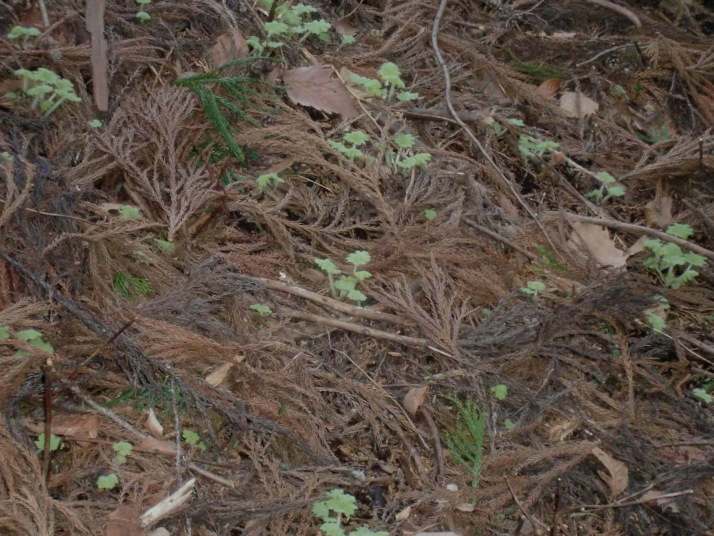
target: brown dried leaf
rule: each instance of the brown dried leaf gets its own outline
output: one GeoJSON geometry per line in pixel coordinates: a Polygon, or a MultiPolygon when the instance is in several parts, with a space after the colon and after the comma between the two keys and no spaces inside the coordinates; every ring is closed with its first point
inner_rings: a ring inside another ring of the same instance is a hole
{"type": "Polygon", "coordinates": [[[230,370],[233,366],[233,363],[227,362],[229,363],[225,363],[206,376],[205,380],[209,384],[215,387],[219,386],[223,382],[227,376],[230,370]]]}
{"type": "Polygon", "coordinates": [[[428,385],[416,388],[412,388],[405,396],[403,400],[403,405],[407,411],[413,416],[415,415],[424,402],[428,389],[428,385]]]}
{"type": "Polygon", "coordinates": [[[398,522],[404,521],[410,517],[411,513],[411,505],[409,505],[395,515],[395,520],[398,522]]]}
{"type": "Polygon", "coordinates": [[[344,119],[355,118],[360,115],[354,104],[350,93],[340,80],[332,76],[332,70],[327,68],[313,66],[295,68],[285,72],[282,79],[289,88],[287,92],[288,97],[293,103],[314,108],[327,113],[338,113],[344,119]]]}
{"type": "Polygon", "coordinates": [[[218,67],[230,61],[246,57],[250,54],[250,49],[242,33],[236,28],[232,28],[228,31],[217,38],[216,42],[211,51],[211,61],[214,68],[218,67]]]}
{"type": "Polygon", "coordinates": [[[594,447],[591,452],[607,468],[609,475],[601,471],[597,471],[599,475],[610,488],[614,498],[627,489],[628,483],[628,470],[625,464],[615,459],[607,453],[598,447],[594,447]]]}
{"type": "Polygon", "coordinates": [[[547,433],[549,441],[557,442],[561,442],[571,436],[573,432],[579,428],[582,422],[579,418],[573,417],[568,419],[564,419],[559,422],[554,423],[548,426],[547,433]]]}
{"type": "Polygon", "coordinates": [[[578,117],[583,118],[595,113],[599,110],[599,104],[585,95],[579,94],[574,92],[566,91],[560,96],[560,107],[567,116],[572,117],[578,117]]]}
{"type": "Polygon", "coordinates": [[[146,437],[136,446],[137,450],[144,452],[156,453],[166,455],[175,455],[176,451],[175,445],[173,442],[161,440],[150,437],[146,437]]]}
{"type": "Polygon", "coordinates": [[[149,430],[154,437],[163,437],[163,427],[157,418],[152,408],[151,408],[147,417],[146,425],[149,430]]]}
{"type": "Polygon", "coordinates": [[[104,532],[106,536],[142,536],[144,532],[138,521],[138,513],[132,504],[122,504],[109,514],[109,521],[104,532]]]}
{"type": "Polygon", "coordinates": [[[674,219],[672,213],[672,197],[660,193],[659,188],[654,199],[645,205],[644,214],[645,221],[648,225],[660,228],[666,228],[674,219]]]}
{"type": "Polygon", "coordinates": [[[536,92],[544,97],[549,98],[554,97],[561,87],[563,83],[563,79],[557,78],[552,78],[544,81],[536,88],[536,92]]]}
{"type": "MultiPolygon", "coordinates": [[[[604,266],[623,267],[626,263],[626,258],[625,253],[616,247],[614,241],[610,238],[608,230],[600,226],[586,223],[576,222],[571,222],[575,234],[579,237],[598,263],[604,266]]],[[[576,250],[579,248],[578,243],[574,236],[567,242],[571,248],[576,250]]]]}

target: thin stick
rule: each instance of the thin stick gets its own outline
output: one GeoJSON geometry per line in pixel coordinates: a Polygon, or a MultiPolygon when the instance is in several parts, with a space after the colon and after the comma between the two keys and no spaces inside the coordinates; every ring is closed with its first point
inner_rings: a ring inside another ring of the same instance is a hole
{"type": "Polygon", "coordinates": [[[665,241],[674,243],[688,250],[708,258],[714,261],[714,252],[696,244],[681,238],[653,229],[639,225],[621,222],[614,220],[583,216],[571,213],[565,213],[551,211],[544,213],[547,215],[564,215],[567,219],[579,221],[621,230],[655,237],[665,241]]]}
{"type": "Polygon", "coordinates": [[[428,348],[432,343],[428,339],[418,338],[395,334],[352,323],[346,320],[327,317],[311,313],[296,310],[284,307],[280,307],[279,312],[289,316],[306,320],[331,327],[389,341],[408,346],[414,346],[424,348],[428,348]]]}
{"type": "Polygon", "coordinates": [[[462,218],[466,223],[475,229],[506,245],[511,248],[517,251],[529,259],[530,261],[534,262],[538,261],[538,257],[524,248],[512,242],[493,231],[480,225],[468,218],[462,218]]]}
{"type": "Polygon", "coordinates": [[[47,358],[44,370],[44,386],[45,390],[44,397],[44,409],[45,413],[44,434],[43,457],[43,473],[46,486],[49,486],[51,444],[52,417],[53,415],[52,408],[52,388],[53,374],[52,376],[53,365],[52,358],[47,358]]]}
{"type": "Polygon", "coordinates": [[[435,57],[442,69],[445,81],[445,101],[448,109],[456,122],[463,130],[467,136],[477,147],[484,158],[494,170],[504,186],[508,188],[513,196],[517,199],[519,203],[527,212],[539,228],[548,242],[554,252],[558,251],[542,225],[531,209],[516,191],[514,187],[486,150],[483,145],[473,133],[471,129],[459,116],[452,103],[450,94],[451,88],[451,80],[449,70],[444,60],[438,44],[438,36],[440,24],[443,17],[448,0],[441,0],[437,13],[434,19],[431,35],[431,41],[435,57]]]}

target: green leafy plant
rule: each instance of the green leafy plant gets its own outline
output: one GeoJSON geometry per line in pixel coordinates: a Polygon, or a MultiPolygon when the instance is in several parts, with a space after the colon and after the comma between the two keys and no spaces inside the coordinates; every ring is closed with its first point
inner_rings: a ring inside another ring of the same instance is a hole
{"type": "Polygon", "coordinates": [[[511,419],[507,418],[503,421],[504,428],[508,431],[511,431],[515,429],[516,425],[511,419]]]}
{"type": "Polygon", "coordinates": [[[46,116],[51,115],[59,106],[65,102],[81,102],[82,99],[77,96],[74,92],[74,88],[71,82],[61,77],[54,72],[45,68],[39,68],[33,71],[22,69],[15,70],[15,75],[22,79],[23,85],[22,92],[28,97],[32,97],[31,109],[38,109],[46,116]]]}
{"type": "Polygon", "coordinates": [[[281,178],[278,173],[274,173],[264,174],[256,178],[256,182],[258,185],[261,192],[262,192],[268,187],[272,186],[276,186],[277,184],[284,183],[284,179],[281,178]]]}
{"type": "Polygon", "coordinates": [[[356,38],[352,35],[342,34],[340,37],[340,43],[339,48],[353,44],[356,42],[356,38]]]}
{"type": "Polygon", "coordinates": [[[273,312],[271,308],[270,307],[263,304],[253,304],[249,306],[249,308],[254,311],[261,315],[268,316],[266,315],[271,315],[273,312]]]}
{"type": "Polygon", "coordinates": [[[616,179],[613,176],[606,172],[599,172],[595,174],[595,178],[602,183],[600,187],[586,194],[587,196],[592,198],[599,204],[603,204],[613,197],[621,197],[625,195],[625,190],[623,186],[617,183],[616,179]]]}
{"type": "MultiPolygon", "coordinates": [[[[52,452],[56,451],[62,447],[62,439],[54,434],[50,434],[50,451],[52,452]]],[[[36,446],[38,450],[43,451],[45,446],[45,433],[40,434],[35,442],[35,446],[36,446]]]]}
{"type": "Polygon", "coordinates": [[[125,464],[128,456],[131,455],[133,448],[131,444],[127,442],[117,442],[111,447],[115,453],[114,462],[120,465],[125,464]]]}
{"type": "Polygon", "coordinates": [[[506,399],[508,393],[508,389],[507,385],[503,384],[498,384],[491,387],[490,390],[492,394],[497,400],[502,401],[506,399]]]}
{"type": "Polygon", "coordinates": [[[133,299],[136,294],[146,297],[153,295],[155,291],[149,281],[141,278],[137,278],[123,272],[118,272],[114,281],[114,290],[126,299],[133,299]]]}
{"type": "MultiPolygon", "coordinates": [[[[364,88],[369,95],[381,97],[390,102],[393,98],[397,89],[405,89],[405,84],[401,78],[401,73],[399,67],[395,64],[391,62],[386,62],[379,67],[378,74],[382,81],[368,78],[357,75],[352,75],[352,82],[364,88]]],[[[396,98],[401,102],[417,100],[420,94],[406,91],[402,91],[396,94],[396,98]]]]}
{"type": "Polygon", "coordinates": [[[538,140],[521,134],[519,137],[519,146],[518,146],[521,157],[525,162],[534,159],[542,158],[547,153],[553,151],[559,148],[559,144],[554,142],[538,140]]]}
{"type": "Polygon", "coordinates": [[[711,392],[714,391],[714,381],[711,381],[701,387],[692,389],[692,395],[697,399],[702,402],[706,404],[710,404],[714,402],[714,396],[712,396],[711,392]]]}
{"type": "Polygon", "coordinates": [[[347,533],[343,524],[347,522],[357,509],[356,500],[354,496],[346,493],[340,488],[331,490],[327,494],[327,500],[315,502],[312,508],[313,514],[323,521],[319,530],[326,536],[389,536],[389,533],[384,531],[376,532],[365,526],[362,526],[347,533]]]}
{"type": "Polygon", "coordinates": [[[23,49],[26,48],[29,41],[32,37],[36,37],[42,34],[37,28],[31,27],[24,27],[19,25],[13,27],[7,35],[8,40],[23,39],[19,46],[23,49]]]}
{"type": "Polygon", "coordinates": [[[139,208],[131,205],[123,205],[119,207],[118,211],[120,218],[125,219],[137,219],[142,217],[142,214],[139,208]]]}
{"type": "Polygon", "coordinates": [[[116,474],[112,473],[112,474],[101,476],[97,478],[97,486],[99,490],[111,490],[115,488],[119,484],[119,480],[116,474]]]}
{"type": "Polygon", "coordinates": [[[436,218],[437,214],[437,212],[433,209],[425,209],[423,213],[424,217],[429,221],[430,221],[436,218]]]}
{"type": "MultiPolygon", "coordinates": [[[[644,261],[644,266],[654,270],[665,285],[674,289],[679,289],[682,285],[694,280],[700,274],[693,267],[705,266],[706,258],[692,252],[683,252],[678,245],[670,242],[664,242],[658,239],[651,239],[646,241],[644,245],[652,251],[653,255],[644,261]]],[[[692,228],[685,224],[671,224],[666,231],[670,235],[685,239],[693,234],[692,228]]]]}
{"type": "Polygon", "coordinates": [[[526,287],[519,289],[525,294],[532,296],[533,298],[537,298],[538,294],[546,289],[546,285],[539,281],[530,281],[526,283],[526,287]]]}
{"type": "Polygon", "coordinates": [[[190,430],[182,430],[182,437],[187,444],[197,447],[201,452],[205,451],[207,448],[205,444],[201,439],[199,435],[195,432],[190,430]]]}
{"type": "Polygon", "coordinates": [[[365,145],[369,140],[369,136],[365,133],[361,131],[351,131],[343,134],[343,140],[349,144],[348,146],[344,143],[331,140],[327,140],[328,144],[337,150],[350,160],[360,159],[364,159],[366,155],[358,148],[365,145]]]}
{"type": "Polygon", "coordinates": [[[472,485],[477,488],[483,461],[483,449],[487,424],[487,415],[471,397],[462,402],[455,396],[445,396],[446,399],[453,403],[457,410],[456,431],[445,433],[444,438],[447,447],[457,461],[469,471],[474,479],[472,485]]]}
{"type": "Polygon", "coordinates": [[[367,264],[371,261],[371,257],[367,251],[356,250],[346,257],[346,261],[354,267],[351,275],[343,275],[340,269],[329,259],[315,259],[315,263],[327,274],[330,287],[333,298],[337,299],[346,297],[351,300],[358,302],[366,301],[367,297],[360,291],[356,289],[357,284],[362,281],[371,277],[371,273],[363,270],[358,270],[358,268],[367,264]],[[341,276],[336,281],[335,276],[341,276]]]}
{"type": "Polygon", "coordinates": [[[135,16],[139,21],[143,23],[146,22],[151,19],[151,15],[144,11],[138,11],[135,16]]]}
{"type": "Polygon", "coordinates": [[[176,244],[159,238],[154,238],[154,241],[162,252],[169,254],[173,253],[175,249],[176,244]]]}
{"type": "Polygon", "coordinates": [[[228,154],[244,164],[246,160],[246,154],[244,150],[235,140],[235,120],[229,116],[225,115],[224,111],[257,128],[257,123],[249,117],[245,110],[249,108],[261,111],[271,111],[254,104],[254,100],[259,97],[264,98],[266,93],[257,91],[253,86],[280,88],[256,78],[244,77],[227,77],[220,74],[226,69],[252,62],[259,58],[251,57],[227,62],[219,67],[206,73],[186,77],[174,82],[174,85],[185,87],[197,95],[210,122],[213,127],[225,143],[228,154]],[[214,90],[216,86],[226,91],[229,97],[221,96],[214,90]]]}
{"type": "MultiPolygon", "coordinates": [[[[44,339],[44,335],[39,331],[31,328],[19,331],[16,334],[17,338],[24,341],[40,350],[51,353],[53,353],[54,349],[51,344],[44,339]]],[[[16,355],[24,355],[25,351],[18,351],[16,355]]]]}

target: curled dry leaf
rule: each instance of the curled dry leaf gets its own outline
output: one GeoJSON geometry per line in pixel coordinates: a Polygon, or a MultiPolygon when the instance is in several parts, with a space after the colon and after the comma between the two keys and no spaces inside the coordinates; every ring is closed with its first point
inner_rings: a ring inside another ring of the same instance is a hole
{"type": "Polygon", "coordinates": [[[403,400],[403,406],[413,417],[423,404],[428,390],[428,385],[416,388],[412,388],[405,396],[403,400]]]}
{"type": "Polygon", "coordinates": [[[176,448],[175,443],[150,437],[145,437],[136,447],[137,450],[144,452],[154,453],[171,456],[176,454],[176,448]]]}
{"type": "Polygon", "coordinates": [[[224,381],[233,365],[233,363],[229,362],[225,363],[206,376],[205,381],[210,385],[216,387],[220,385],[224,381]]]}
{"type": "Polygon", "coordinates": [[[332,76],[332,69],[317,66],[295,68],[285,72],[283,76],[284,83],[288,86],[287,97],[295,104],[314,108],[327,113],[337,113],[344,119],[350,119],[358,117],[359,113],[354,104],[351,94],[339,79],[332,76]]]}
{"type": "Polygon", "coordinates": [[[241,32],[236,28],[232,28],[228,31],[217,38],[216,42],[211,51],[211,61],[213,69],[230,61],[247,57],[250,53],[249,47],[241,32]]]}
{"type": "Polygon", "coordinates": [[[153,408],[151,408],[148,413],[146,424],[147,427],[153,436],[159,438],[163,436],[163,427],[157,418],[154,412],[153,408]]]}
{"type": "Polygon", "coordinates": [[[411,506],[406,506],[402,511],[398,512],[395,516],[395,520],[398,522],[404,521],[410,517],[411,511],[411,506]]]}
{"type": "Polygon", "coordinates": [[[599,110],[599,104],[585,95],[579,94],[574,92],[566,91],[560,96],[560,108],[567,116],[584,118],[595,113],[599,110]]]}
{"type": "Polygon", "coordinates": [[[610,238],[608,230],[600,226],[586,223],[576,222],[571,222],[575,236],[571,236],[568,245],[574,250],[579,250],[578,237],[583,243],[597,262],[603,266],[622,267],[626,265],[626,258],[625,253],[616,247],[614,241],[610,238]]]}
{"type": "Polygon", "coordinates": [[[557,78],[552,78],[546,80],[539,85],[536,89],[536,93],[542,96],[548,98],[553,98],[560,89],[563,83],[563,79],[557,78]]]}
{"type": "Polygon", "coordinates": [[[602,471],[598,471],[599,476],[610,488],[613,497],[617,497],[621,493],[627,489],[628,483],[628,470],[625,464],[615,459],[607,453],[598,447],[594,447],[591,452],[607,468],[609,475],[602,471]]]}
{"type": "Polygon", "coordinates": [[[651,226],[663,229],[673,222],[674,219],[672,215],[672,197],[657,192],[655,199],[646,204],[644,210],[644,217],[647,224],[651,226]]]}

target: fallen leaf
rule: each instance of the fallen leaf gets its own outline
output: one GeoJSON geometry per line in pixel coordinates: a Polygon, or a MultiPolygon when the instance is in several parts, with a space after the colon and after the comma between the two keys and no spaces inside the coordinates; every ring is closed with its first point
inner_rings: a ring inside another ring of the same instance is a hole
{"type": "Polygon", "coordinates": [[[423,387],[413,388],[404,396],[403,405],[407,411],[413,416],[415,415],[424,402],[428,390],[428,386],[421,386],[423,387]]]}
{"type": "Polygon", "coordinates": [[[219,386],[225,379],[227,377],[228,373],[233,366],[233,363],[227,362],[229,363],[225,363],[206,376],[205,380],[209,384],[215,387],[219,386]]]}
{"type": "Polygon", "coordinates": [[[138,521],[138,513],[135,507],[131,504],[122,504],[109,514],[109,521],[105,530],[105,536],[142,536],[144,531],[138,521]]]}
{"type": "Polygon", "coordinates": [[[475,505],[470,503],[462,503],[456,507],[456,509],[462,512],[466,513],[470,513],[475,511],[475,505]]]}
{"type": "Polygon", "coordinates": [[[175,443],[150,437],[145,437],[136,447],[136,449],[143,452],[156,453],[166,455],[176,455],[176,448],[175,443]]]}
{"type": "Polygon", "coordinates": [[[599,104],[585,95],[579,94],[575,92],[567,91],[562,93],[560,100],[560,108],[568,117],[578,117],[583,118],[595,113],[599,110],[599,104]]]}
{"type": "Polygon", "coordinates": [[[650,490],[645,493],[640,497],[640,501],[646,502],[647,501],[654,501],[658,506],[662,507],[665,511],[669,511],[673,513],[678,513],[680,510],[678,506],[674,503],[675,497],[666,497],[662,498],[663,495],[667,495],[663,492],[658,490],[650,490]]]}
{"type": "MultiPolygon", "coordinates": [[[[98,429],[100,422],[100,416],[95,415],[58,415],[54,416],[51,429],[51,433],[58,436],[69,436],[73,438],[79,438],[96,439],[98,436],[98,429]]],[[[44,423],[38,424],[27,422],[26,427],[31,431],[35,433],[44,433],[44,423]]],[[[78,441],[78,445],[86,447],[92,445],[92,443],[78,441]]]]}
{"type": "Polygon", "coordinates": [[[553,98],[560,89],[563,83],[563,79],[557,78],[552,78],[546,80],[539,85],[536,89],[536,93],[542,96],[548,98],[553,98]]]}
{"type": "Polygon", "coordinates": [[[211,50],[211,63],[214,68],[221,66],[230,61],[247,57],[250,53],[249,47],[242,33],[236,28],[231,28],[229,31],[219,36],[211,50]]]}
{"type": "Polygon", "coordinates": [[[344,119],[350,119],[358,117],[359,113],[354,104],[351,94],[339,79],[332,76],[332,69],[316,66],[310,67],[299,67],[286,71],[283,76],[284,83],[288,86],[287,95],[292,103],[314,108],[327,113],[337,113],[344,119]]]}
{"type": "Polygon", "coordinates": [[[627,489],[628,483],[628,470],[625,464],[615,459],[607,453],[598,447],[594,447],[591,452],[608,470],[609,475],[601,471],[598,471],[599,476],[609,487],[613,497],[617,497],[621,493],[627,489]]]}
{"type": "Polygon", "coordinates": [[[163,436],[163,427],[157,418],[154,412],[153,408],[150,408],[146,423],[147,427],[153,436],[159,438],[163,436]]]}
{"type": "Polygon", "coordinates": [[[579,428],[582,422],[579,418],[573,417],[572,418],[559,421],[561,422],[554,423],[548,426],[547,433],[548,439],[553,442],[561,442],[570,437],[573,432],[579,428]]]}
{"type": "Polygon", "coordinates": [[[637,254],[645,250],[645,244],[651,237],[645,235],[642,236],[625,251],[625,254],[627,258],[637,254]]]}
{"type": "Polygon", "coordinates": [[[644,215],[645,221],[648,225],[664,229],[674,220],[672,213],[672,197],[663,194],[658,188],[654,199],[646,204],[644,210],[644,215]]]}
{"type": "MultiPolygon", "coordinates": [[[[604,266],[623,267],[626,263],[625,253],[616,247],[614,241],[610,238],[608,230],[600,226],[592,224],[577,222],[570,222],[575,234],[582,241],[597,262],[604,266]]],[[[579,249],[577,239],[572,235],[567,244],[574,250],[579,249]]]]}
{"type": "Polygon", "coordinates": [[[165,528],[163,527],[159,527],[147,533],[146,536],[170,536],[171,533],[165,528]]]}
{"type": "Polygon", "coordinates": [[[407,506],[402,510],[395,515],[395,520],[398,522],[404,521],[410,517],[411,511],[411,506],[407,506]]]}

